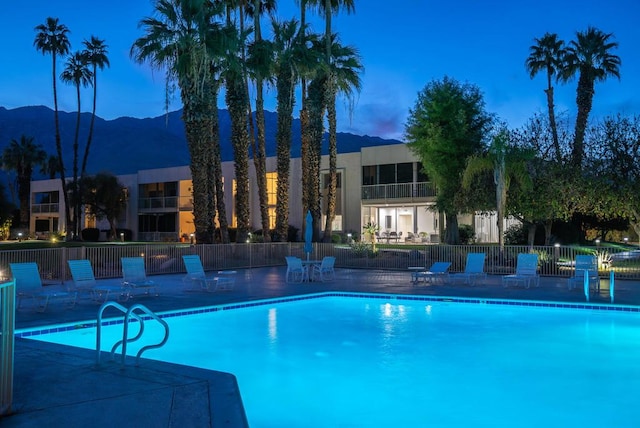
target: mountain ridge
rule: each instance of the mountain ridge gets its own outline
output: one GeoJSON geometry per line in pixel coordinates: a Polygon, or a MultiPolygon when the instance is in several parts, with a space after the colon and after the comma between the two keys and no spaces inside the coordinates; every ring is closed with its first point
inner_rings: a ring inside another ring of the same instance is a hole
{"type": "MultiPolygon", "coordinates": [[[[117,175],[134,173],[139,170],[171,167],[188,165],[190,161],[180,109],[161,116],[146,118],[121,117],[108,120],[96,116],[87,169],[90,174],[107,171],[117,175]]],[[[55,141],[54,111],[46,106],[28,106],[9,109],[0,106],[0,141],[5,148],[13,138],[18,140],[23,135],[34,137],[34,142],[42,146],[48,154],[56,154],[55,141]]],[[[73,156],[72,148],[75,132],[77,113],[59,111],[59,115],[63,154],[67,176],[71,174],[73,156]]],[[[369,136],[363,136],[347,133],[338,133],[338,153],[346,153],[359,151],[361,147],[371,147],[390,144],[402,144],[402,141],[369,136]]],[[[233,151],[230,141],[231,130],[229,112],[224,109],[219,109],[221,151],[222,161],[233,161],[233,151]]],[[[265,111],[266,140],[267,157],[276,155],[275,133],[277,120],[277,113],[265,111]]],[[[79,140],[79,163],[84,153],[91,117],[91,113],[81,113],[79,140]]],[[[291,157],[300,157],[300,119],[294,119],[292,130],[293,137],[291,149],[291,157]]],[[[322,149],[323,155],[328,153],[326,133],[322,149]]],[[[34,171],[34,178],[42,178],[38,171],[34,171]]]]}

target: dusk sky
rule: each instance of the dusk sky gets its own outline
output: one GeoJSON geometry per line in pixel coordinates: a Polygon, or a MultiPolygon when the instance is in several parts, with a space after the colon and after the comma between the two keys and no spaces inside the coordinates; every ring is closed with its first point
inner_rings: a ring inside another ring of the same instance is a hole
{"type": "MultiPolygon", "coordinates": [[[[362,90],[357,98],[351,121],[345,100],[338,100],[338,131],[402,139],[406,120],[420,90],[430,81],[447,75],[478,86],[485,95],[486,109],[508,122],[510,127],[518,127],[536,112],[546,113],[545,76],[540,75],[531,81],[524,65],[534,38],[543,36],[545,32],[554,32],[567,42],[591,25],[614,36],[620,47],[614,52],[622,58],[621,80],[613,79],[596,85],[592,117],[599,117],[620,112],[626,115],[640,114],[640,29],[638,25],[639,1],[635,0],[542,0],[525,3],[511,0],[497,1],[457,0],[448,1],[402,0],[390,3],[382,0],[356,0],[356,13],[334,18],[334,31],[339,31],[341,42],[358,47],[365,67],[362,90]]],[[[99,74],[97,115],[106,119],[128,116],[140,118],[158,116],[164,113],[164,82],[162,73],[151,71],[148,66],[134,63],[128,54],[134,40],[143,34],[137,23],[153,13],[151,0],[82,1],[78,0],[32,0],[27,2],[4,1],[0,18],[0,50],[5,58],[0,69],[0,107],[11,108],[32,105],[53,106],[51,83],[51,58],[36,51],[33,45],[36,26],[44,22],[48,16],[58,17],[71,31],[69,36],[72,51],[83,49],[82,40],[94,35],[107,41],[111,66],[99,74]]],[[[574,116],[576,80],[556,87],[557,112],[574,116]]],[[[59,84],[59,109],[72,112],[76,110],[75,90],[71,85],[59,84]]],[[[280,0],[277,15],[281,20],[300,16],[294,0],[280,0]]],[[[325,29],[317,14],[310,12],[309,17],[316,33],[325,29]]],[[[266,109],[275,110],[275,89],[267,93],[266,109]]],[[[83,111],[91,110],[90,90],[85,89],[83,111]]],[[[175,94],[170,110],[180,109],[179,94],[175,94]]],[[[64,59],[58,65],[62,72],[64,59]]]]}

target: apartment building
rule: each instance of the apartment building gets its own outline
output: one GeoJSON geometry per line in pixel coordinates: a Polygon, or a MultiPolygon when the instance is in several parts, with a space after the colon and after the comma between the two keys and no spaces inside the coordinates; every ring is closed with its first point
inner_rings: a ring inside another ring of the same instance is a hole
{"type": "MultiPolygon", "coordinates": [[[[380,239],[396,242],[439,242],[444,226],[443,215],[433,210],[436,189],[423,172],[421,163],[403,143],[371,147],[361,147],[359,151],[339,154],[337,158],[338,183],[336,213],[333,230],[337,232],[361,234],[364,223],[375,222],[380,226],[380,239]]],[[[133,174],[119,175],[118,179],[126,188],[128,199],[126,212],[118,221],[118,228],[132,230],[134,240],[153,241],[178,241],[189,237],[194,231],[192,208],[193,208],[190,170],[187,165],[167,168],[140,170],[133,174]]],[[[66,229],[64,200],[59,179],[33,181],[31,188],[31,210],[30,233],[39,237],[45,237],[52,232],[64,233],[66,229]]],[[[291,158],[289,223],[301,230],[304,214],[302,210],[302,171],[300,158],[291,158]]],[[[465,215],[460,217],[460,223],[474,225],[481,242],[493,242],[497,240],[495,218],[465,215]]],[[[224,190],[229,225],[233,227],[236,223],[234,196],[234,162],[223,162],[224,190]]],[[[276,185],[277,181],[275,156],[266,159],[269,213],[271,225],[275,226],[276,185]]],[[[261,229],[261,222],[255,172],[250,162],[250,187],[251,225],[254,230],[261,229]]],[[[325,155],[322,159],[321,183],[322,195],[326,195],[329,158],[325,155]]],[[[84,227],[95,227],[107,231],[108,224],[86,216],[81,220],[84,227]]],[[[326,198],[321,205],[326,209],[326,198]]]]}

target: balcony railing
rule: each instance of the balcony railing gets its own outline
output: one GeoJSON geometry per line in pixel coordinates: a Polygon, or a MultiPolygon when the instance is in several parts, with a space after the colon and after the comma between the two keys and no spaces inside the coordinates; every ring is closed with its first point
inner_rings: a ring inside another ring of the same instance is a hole
{"type": "Polygon", "coordinates": [[[59,204],[57,203],[47,203],[45,204],[33,204],[31,208],[31,212],[34,213],[58,213],[59,211],[59,204]]]}
{"type": "Polygon", "coordinates": [[[161,197],[143,198],[139,198],[138,203],[139,209],[174,209],[178,207],[177,202],[178,197],[161,197]]]}
{"type": "Polygon", "coordinates": [[[383,184],[377,185],[368,185],[362,186],[362,191],[361,200],[383,200],[406,199],[412,200],[436,197],[436,189],[432,182],[419,182],[417,183],[383,184]]]}

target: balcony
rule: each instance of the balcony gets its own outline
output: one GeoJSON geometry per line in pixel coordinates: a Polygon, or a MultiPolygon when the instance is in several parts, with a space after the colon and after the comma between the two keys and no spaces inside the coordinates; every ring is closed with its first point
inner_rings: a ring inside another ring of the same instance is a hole
{"type": "Polygon", "coordinates": [[[423,202],[427,200],[432,200],[436,195],[436,189],[432,182],[419,182],[417,183],[383,184],[377,185],[368,185],[362,186],[361,200],[366,201],[371,201],[375,200],[382,201],[409,202],[423,202]]]}
{"type": "Polygon", "coordinates": [[[58,213],[59,211],[59,204],[57,203],[47,203],[43,204],[32,204],[31,209],[31,213],[33,214],[50,213],[58,213]]]}

